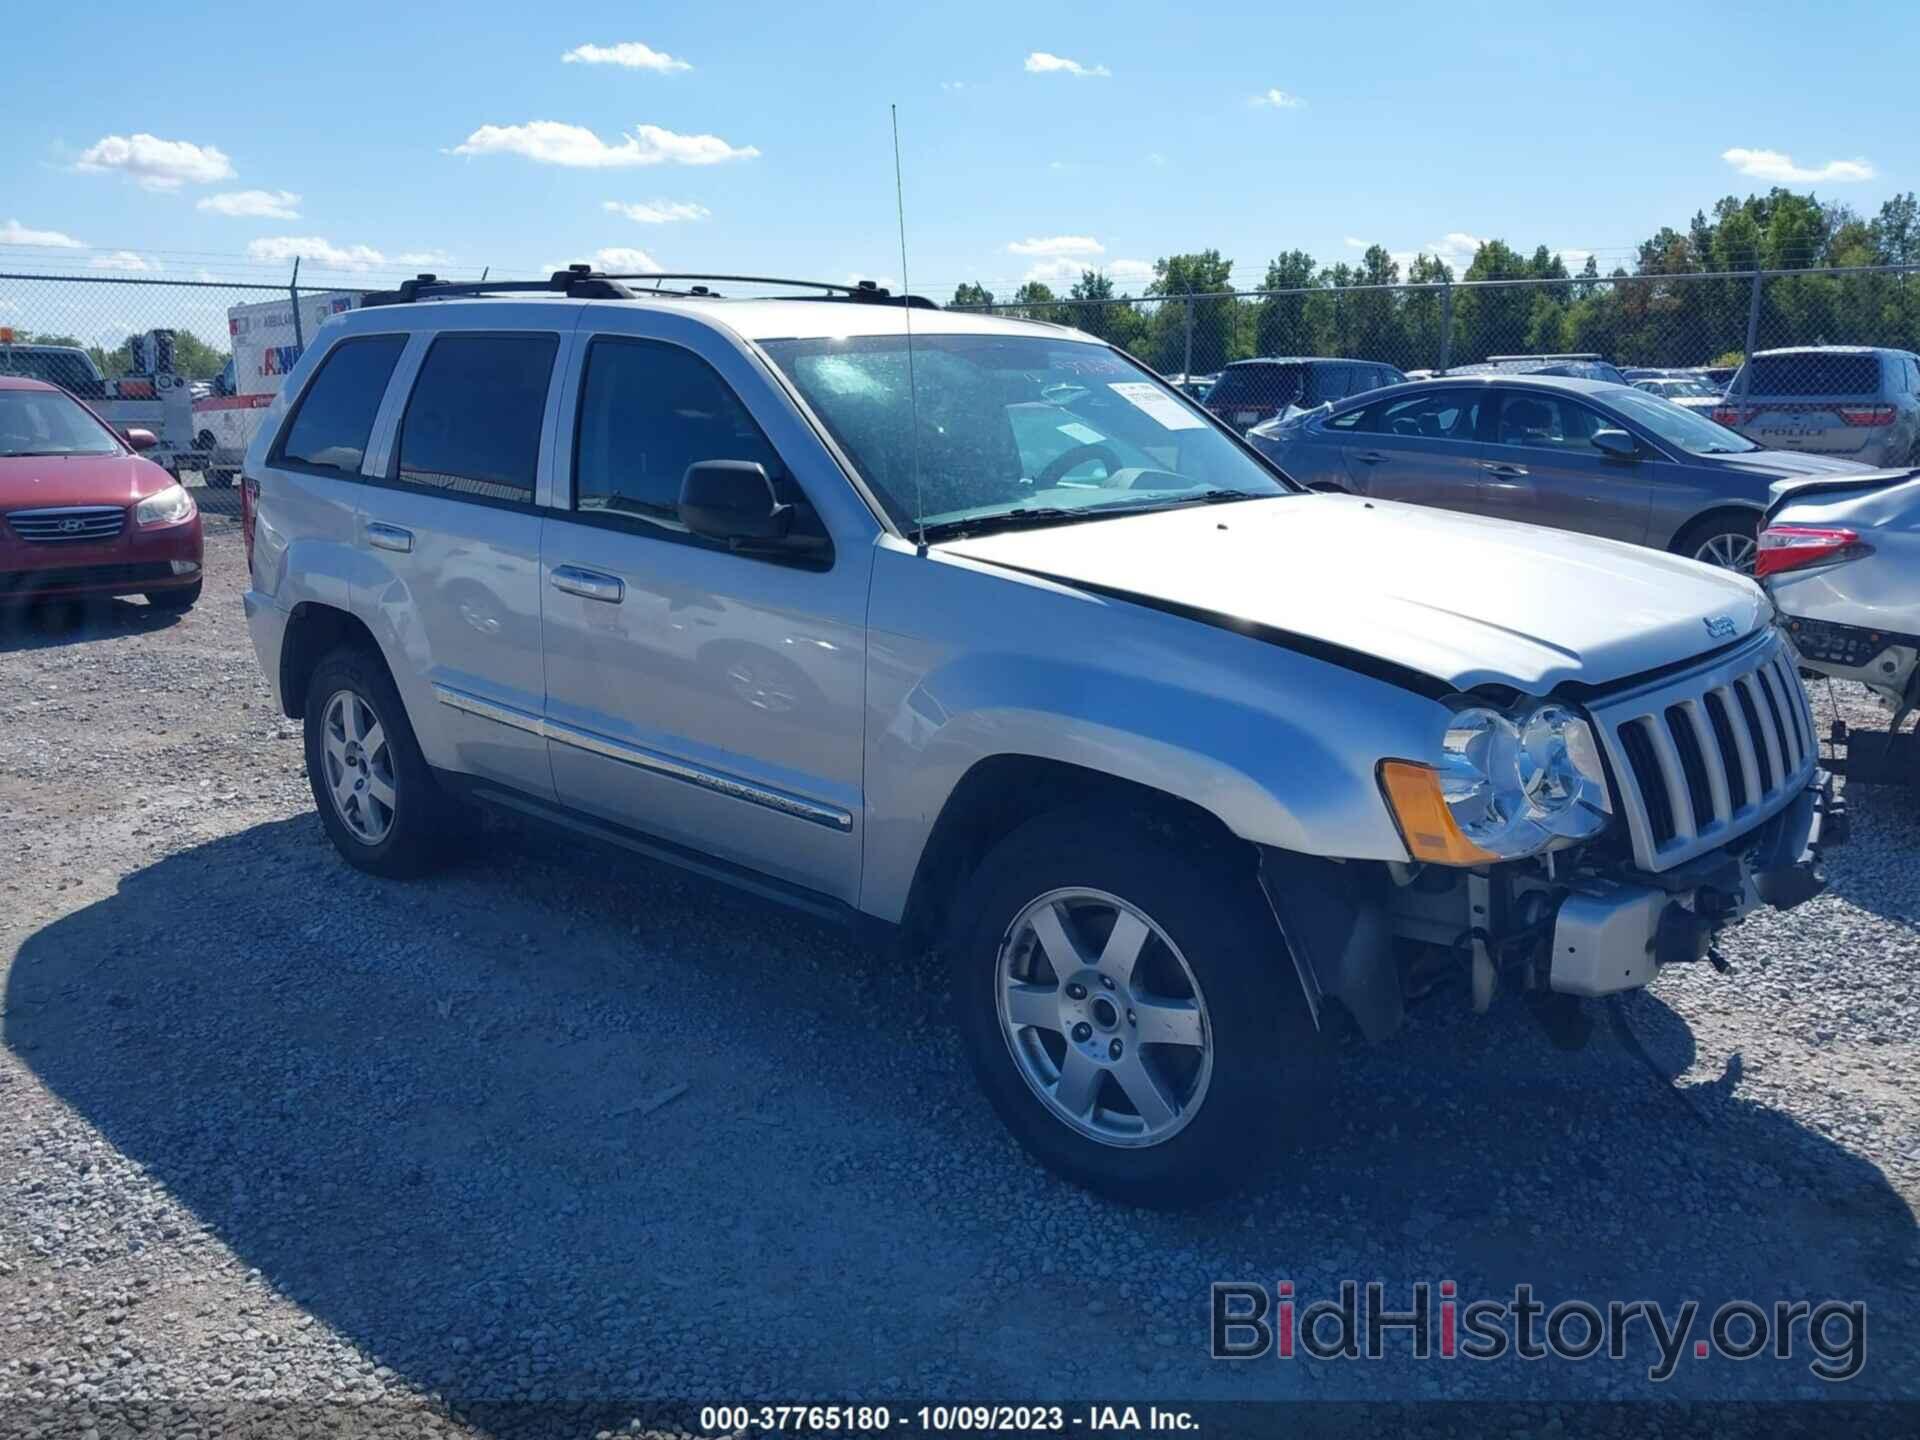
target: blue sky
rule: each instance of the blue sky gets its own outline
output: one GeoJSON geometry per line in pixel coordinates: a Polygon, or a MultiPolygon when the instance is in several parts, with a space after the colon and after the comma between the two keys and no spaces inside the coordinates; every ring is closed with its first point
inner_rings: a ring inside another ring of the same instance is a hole
{"type": "Polygon", "coordinates": [[[56,7],[28,6],[8,18],[8,140],[0,159],[0,267],[267,279],[303,253],[304,273],[366,280],[415,271],[521,273],[606,252],[613,265],[898,279],[888,103],[900,105],[912,282],[931,295],[976,277],[1005,293],[1030,274],[1057,280],[1091,263],[1138,291],[1142,266],[1171,251],[1218,246],[1252,285],[1276,251],[1304,247],[1323,263],[1355,258],[1364,242],[1464,259],[1477,236],[1624,261],[1636,241],[1721,196],[1787,181],[1873,212],[1888,194],[1920,186],[1911,101],[1920,9],[1863,3],[1721,7],[1289,7],[1229,0],[1183,9],[1084,4],[643,6],[624,4],[296,7],[174,4],[90,4],[84,25],[56,7]]]}

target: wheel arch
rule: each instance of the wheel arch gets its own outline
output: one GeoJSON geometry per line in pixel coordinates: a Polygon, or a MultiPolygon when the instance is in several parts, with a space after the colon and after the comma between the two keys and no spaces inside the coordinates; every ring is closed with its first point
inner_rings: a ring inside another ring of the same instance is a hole
{"type": "Polygon", "coordinates": [[[1729,501],[1714,504],[1694,515],[1674,530],[1667,547],[1671,553],[1689,554],[1696,537],[1705,534],[1712,525],[1735,519],[1750,521],[1757,529],[1765,515],[1765,507],[1736,501],[1729,501]]]}
{"type": "Polygon", "coordinates": [[[1142,783],[1062,760],[1010,752],[976,760],[952,789],[931,829],[914,871],[900,924],[902,932],[912,943],[932,943],[945,933],[953,900],[988,851],[1007,835],[1037,816],[1068,807],[1106,807],[1137,817],[1150,826],[1177,832],[1190,842],[1213,850],[1230,863],[1244,864],[1249,876],[1256,874],[1259,858],[1257,846],[1235,835],[1217,815],[1192,801],[1142,783]]]}
{"type": "Polygon", "coordinates": [[[283,714],[292,719],[304,715],[308,683],[319,662],[327,653],[343,644],[359,644],[386,665],[384,654],[369,627],[354,614],[323,602],[303,601],[289,613],[280,658],[279,687],[283,714]]]}

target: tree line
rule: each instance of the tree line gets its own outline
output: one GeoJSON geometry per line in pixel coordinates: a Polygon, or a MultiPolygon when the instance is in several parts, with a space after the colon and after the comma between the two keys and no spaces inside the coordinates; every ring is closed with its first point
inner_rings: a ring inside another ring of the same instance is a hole
{"type": "Polygon", "coordinates": [[[1267,355],[1341,355],[1411,368],[1472,363],[1500,353],[1597,353],[1619,364],[1681,366],[1738,362],[1747,344],[1756,269],[1794,272],[1761,281],[1756,347],[1822,343],[1872,344],[1920,351],[1920,275],[1835,273],[1857,267],[1920,264],[1920,209],[1912,192],[1889,199],[1870,219],[1846,205],[1776,187],[1765,195],[1727,196],[1679,229],[1666,225],[1638,246],[1633,264],[1602,273],[1592,255],[1576,273],[1544,245],[1526,254],[1497,238],[1483,242],[1460,276],[1437,256],[1418,254],[1405,268],[1379,244],[1369,247],[1357,262],[1322,266],[1307,252],[1290,249],[1271,260],[1257,285],[1233,284],[1234,263],[1213,249],[1161,257],[1141,297],[1118,292],[1110,275],[1088,268],[1062,297],[1042,282],[1028,281],[1003,302],[978,282],[958,286],[950,302],[1076,326],[1123,347],[1163,373],[1213,371],[1234,360],[1267,355]],[[1456,281],[1529,281],[1523,285],[1452,288],[1456,281]],[[1234,290],[1274,292],[1233,299],[1234,290]]]}

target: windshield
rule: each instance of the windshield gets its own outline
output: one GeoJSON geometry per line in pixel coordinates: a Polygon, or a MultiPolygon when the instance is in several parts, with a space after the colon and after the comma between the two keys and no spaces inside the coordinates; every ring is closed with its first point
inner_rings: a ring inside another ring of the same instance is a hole
{"type": "Polygon", "coordinates": [[[1605,394],[1606,402],[1663,441],[1689,453],[1701,455],[1747,453],[1761,448],[1737,433],[1716,423],[1697,412],[1685,409],[1627,386],[1605,394]]]}
{"type": "Polygon", "coordinates": [[[0,389],[0,458],[33,455],[108,455],[121,453],[122,448],[115,436],[69,396],[55,391],[0,389]]]}
{"type": "Polygon", "coordinates": [[[1212,499],[1271,496],[1293,492],[1228,438],[1205,412],[1139,366],[1103,346],[1054,338],[999,335],[935,335],[914,338],[915,405],[909,404],[908,359],[904,336],[849,338],[768,341],[763,347],[803,395],[903,532],[924,526],[964,530],[996,519],[1065,519],[1212,499]]]}
{"type": "Polygon", "coordinates": [[[1697,381],[1674,378],[1635,381],[1636,388],[1669,398],[1716,398],[1714,391],[1697,381]]]}

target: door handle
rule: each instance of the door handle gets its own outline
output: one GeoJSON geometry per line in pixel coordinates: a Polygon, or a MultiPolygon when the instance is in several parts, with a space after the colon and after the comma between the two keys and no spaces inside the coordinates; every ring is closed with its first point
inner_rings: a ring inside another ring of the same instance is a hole
{"type": "Polygon", "coordinates": [[[1370,450],[1358,454],[1353,457],[1357,461],[1368,464],[1375,464],[1383,462],[1390,458],[1388,454],[1375,450],[1370,450]]]}
{"type": "Polygon", "coordinates": [[[412,532],[403,528],[379,522],[369,522],[366,526],[366,534],[369,546],[402,553],[409,553],[413,550],[414,538],[412,532]]]}
{"type": "Polygon", "coordinates": [[[1524,467],[1501,462],[1483,462],[1483,469],[1490,474],[1503,478],[1525,478],[1529,471],[1524,467]]]}
{"type": "Polygon", "coordinates": [[[624,595],[624,583],[617,577],[571,565],[561,565],[554,568],[550,575],[550,583],[556,590],[582,598],[607,603],[620,604],[624,595]]]}

